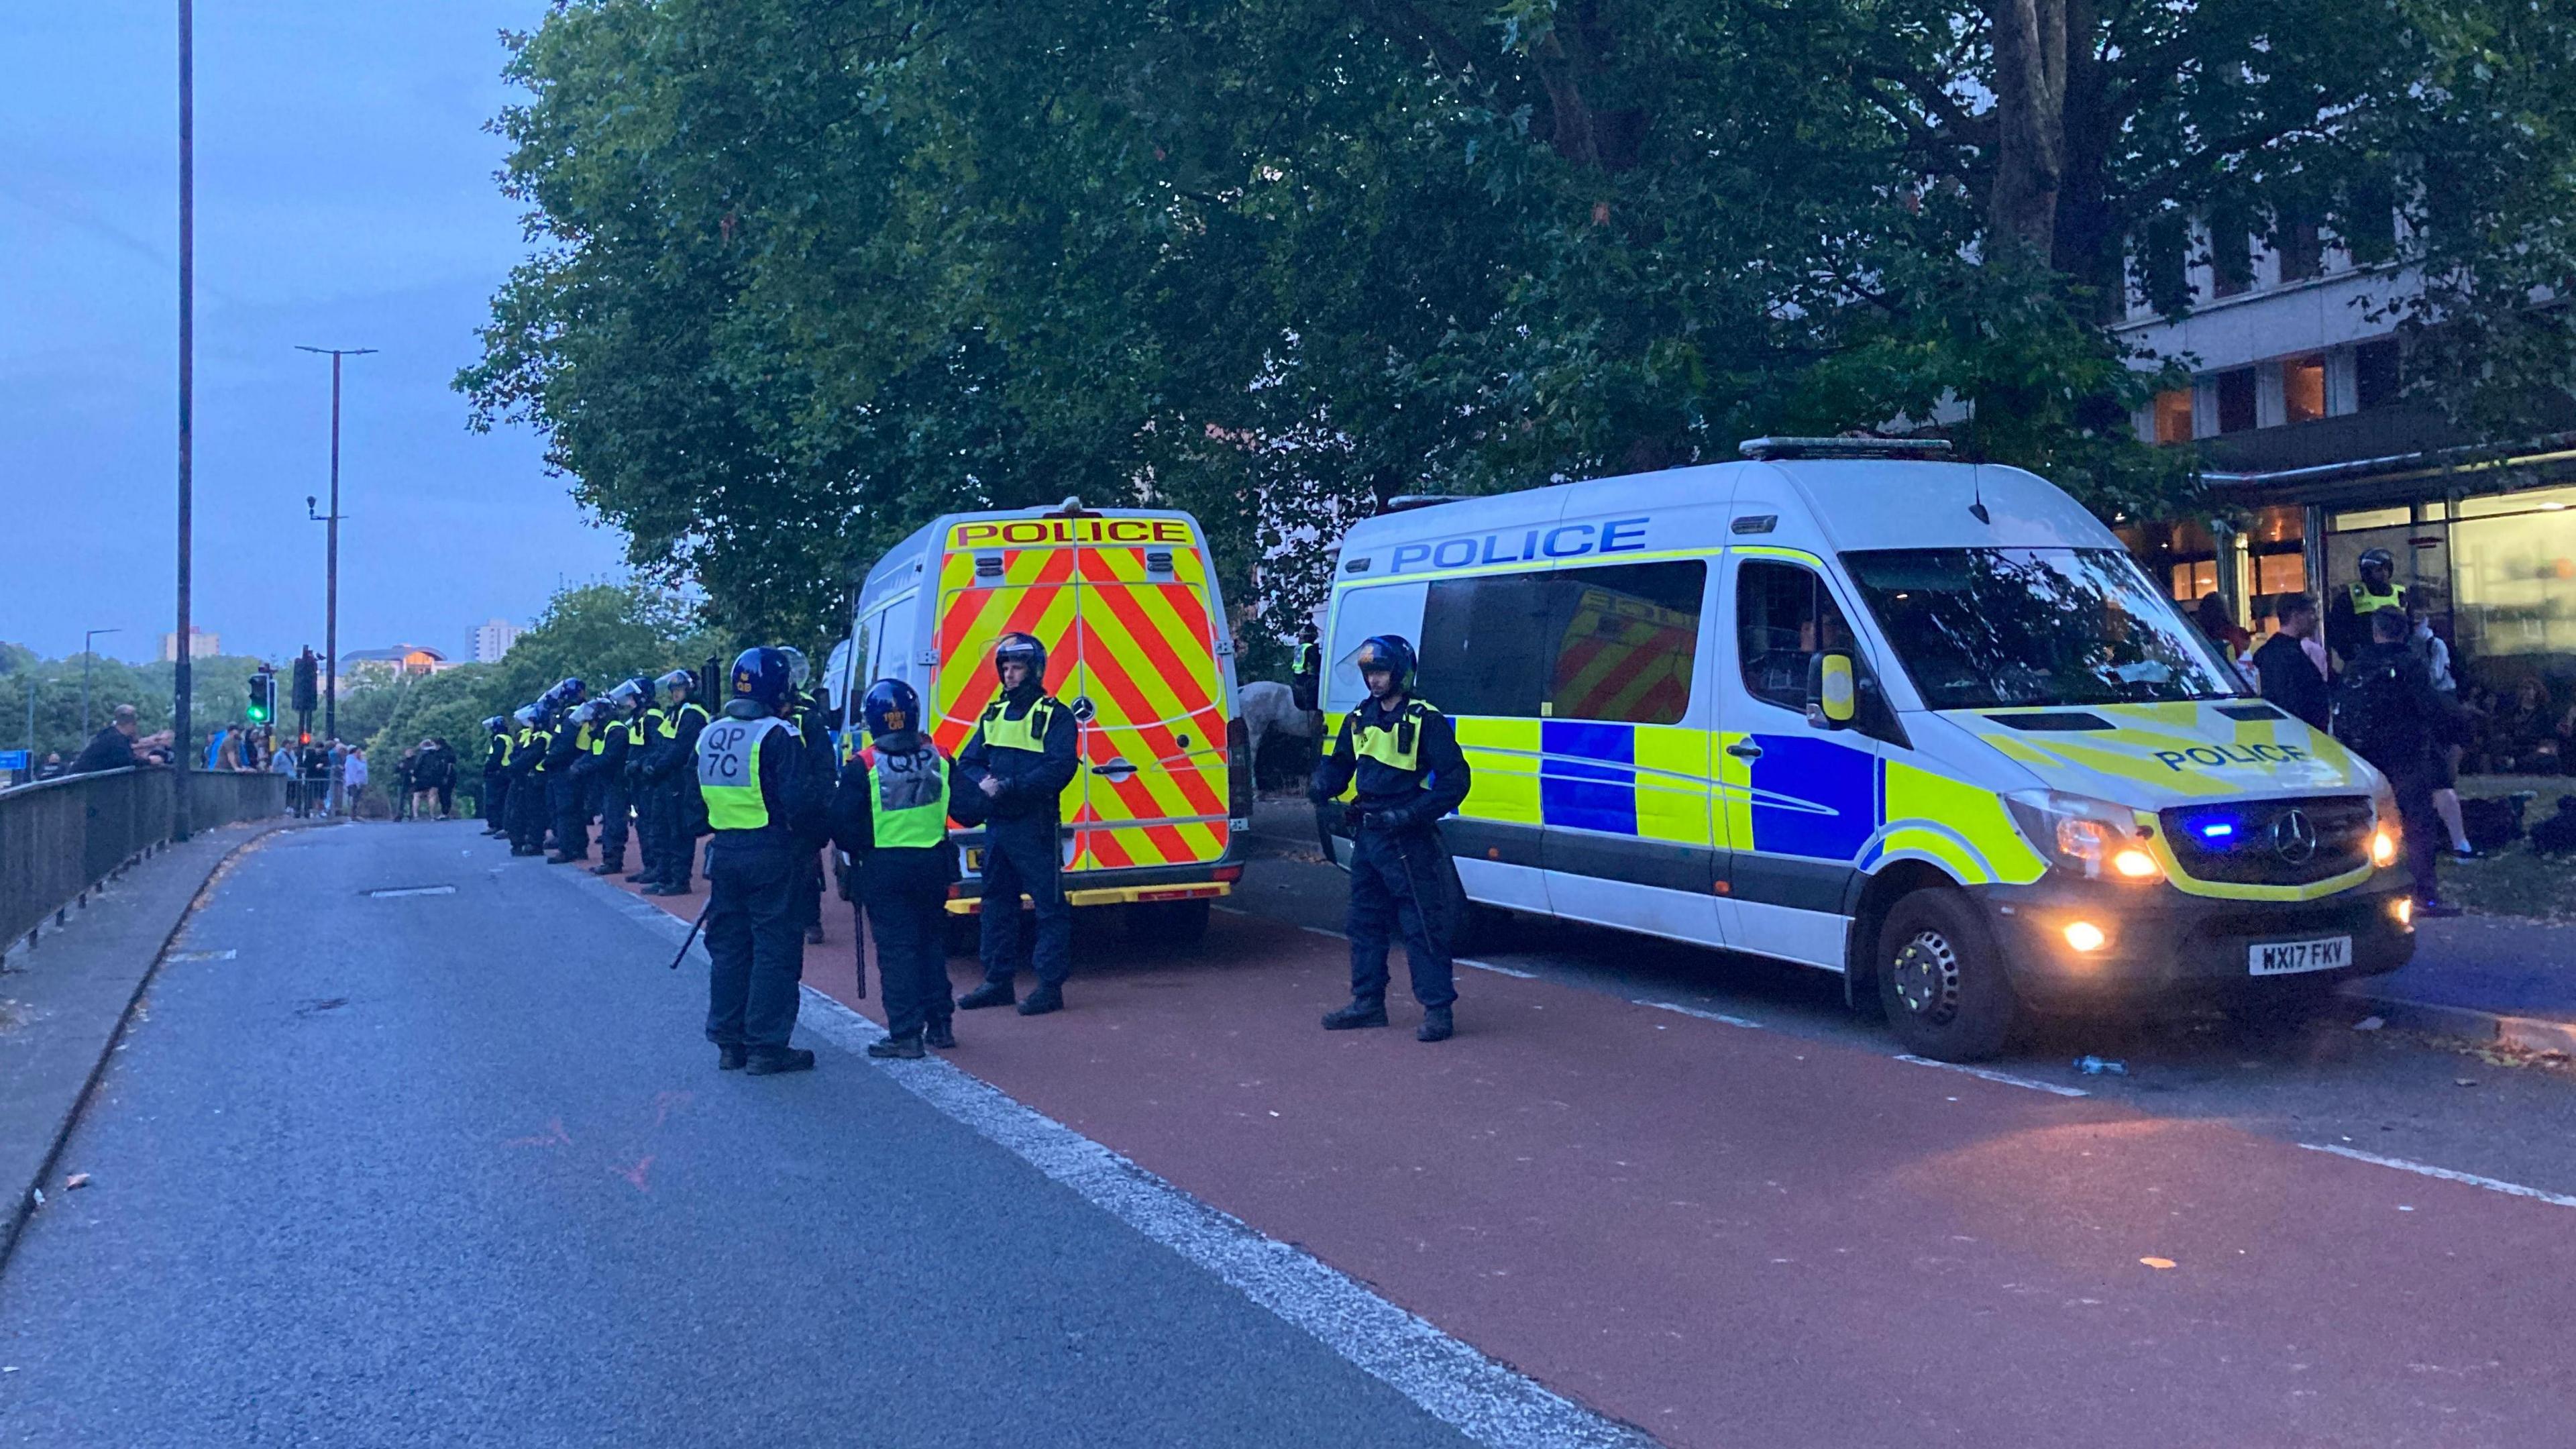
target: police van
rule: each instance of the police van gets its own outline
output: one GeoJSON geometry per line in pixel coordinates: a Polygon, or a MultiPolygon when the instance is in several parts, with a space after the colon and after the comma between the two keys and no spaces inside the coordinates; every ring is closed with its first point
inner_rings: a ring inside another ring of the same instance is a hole
{"type": "MultiPolygon", "coordinates": [[[[1056,508],[943,515],[894,546],[869,569],[857,599],[849,637],[826,668],[835,700],[855,700],[875,679],[902,678],[920,693],[936,745],[952,758],[962,750],[998,689],[991,653],[998,636],[1015,631],[1034,635],[1047,649],[1046,688],[1069,707],[1078,723],[1079,773],[1061,799],[1064,884],[1074,906],[1124,905],[1131,927],[1163,940],[1191,940],[1205,931],[1210,905],[1240,878],[1238,838],[1248,827],[1252,780],[1237,700],[1233,641],[1204,533],[1193,516],[1164,510],[1090,510],[1072,498],[1056,508]]],[[[959,916],[980,911],[981,830],[953,829],[968,877],[948,905],[959,916]]]]}
{"type": "Polygon", "coordinates": [[[2080,1011],[2185,990],[2218,991],[2260,1011],[2310,1001],[2337,979],[2396,970],[2413,952],[2411,909],[2389,786],[2335,741],[2251,694],[2094,516],[2049,482],[2017,468],[1936,461],[1939,444],[1765,438],[1743,445],[1747,460],[1404,508],[1363,521],[1343,541],[1331,600],[1323,706],[1336,719],[1366,697],[1352,659],[1369,635],[1399,634],[1419,644],[1419,695],[1450,715],[1474,772],[1473,794],[1443,827],[1477,926],[1503,911],[1553,916],[1768,956],[1842,973],[1850,1000],[1875,996],[1910,1051],[1958,1061],[1995,1053],[2030,1012],[2080,1011]]]}

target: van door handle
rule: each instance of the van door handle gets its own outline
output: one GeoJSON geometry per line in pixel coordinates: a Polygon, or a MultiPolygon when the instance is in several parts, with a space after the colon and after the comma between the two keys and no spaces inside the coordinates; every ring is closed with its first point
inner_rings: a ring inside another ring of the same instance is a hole
{"type": "Polygon", "coordinates": [[[1764,752],[1762,747],[1749,741],[1739,741],[1725,747],[1726,752],[1735,757],[1749,761],[1760,758],[1764,752]]]}

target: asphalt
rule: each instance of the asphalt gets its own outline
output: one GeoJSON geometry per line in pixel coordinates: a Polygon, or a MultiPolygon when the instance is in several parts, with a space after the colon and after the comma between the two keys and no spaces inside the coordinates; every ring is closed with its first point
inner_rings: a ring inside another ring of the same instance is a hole
{"type": "Polygon", "coordinates": [[[1454,1430],[1270,1313],[828,1043],[821,1071],[769,1080],[718,1073],[699,1033],[704,975],[663,970],[670,946],[569,870],[512,860],[463,824],[352,827],[287,835],[246,856],[212,889],[140,1008],[57,1166],[90,1178],[34,1215],[0,1284],[0,1441],[53,1445],[706,1444],[861,1442],[876,1445],[1423,1445],[1460,1443],[1454,1430]]]}

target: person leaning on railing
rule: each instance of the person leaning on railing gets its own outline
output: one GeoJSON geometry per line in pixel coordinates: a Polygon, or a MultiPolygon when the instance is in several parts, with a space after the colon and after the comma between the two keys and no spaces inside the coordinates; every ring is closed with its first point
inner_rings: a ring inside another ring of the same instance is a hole
{"type": "Polygon", "coordinates": [[[73,763],[68,774],[93,773],[140,766],[168,764],[169,733],[162,732],[149,737],[140,737],[138,715],[134,705],[120,704],[112,711],[110,724],[100,730],[87,744],[73,763]]]}

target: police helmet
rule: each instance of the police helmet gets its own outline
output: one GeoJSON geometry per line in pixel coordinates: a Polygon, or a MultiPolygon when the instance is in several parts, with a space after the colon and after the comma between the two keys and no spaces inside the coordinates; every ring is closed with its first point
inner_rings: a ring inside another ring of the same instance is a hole
{"type": "Polygon", "coordinates": [[[696,683],[695,675],[687,669],[675,669],[661,675],[654,684],[665,693],[676,692],[684,693],[694,690],[696,683]]]}
{"type": "Polygon", "coordinates": [[[587,686],[580,677],[567,677],[556,684],[548,693],[549,698],[559,705],[578,704],[587,697],[587,686]]]}
{"type": "Polygon", "coordinates": [[[510,722],[507,716],[493,716],[486,719],[482,722],[482,727],[487,733],[496,734],[503,732],[510,722]]]}
{"type": "Polygon", "coordinates": [[[782,650],[766,646],[758,646],[742,652],[734,662],[731,671],[731,697],[749,698],[772,712],[784,704],[792,687],[788,662],[782,650]]]}
{"type": "Polygon", "coordinates": [[[1414,649],[1404,637],[1395,635],[1381,635],[1367,638],[1356,653],[1355,664],[1363,676],[1372,671],[1384,671],[1393,674],[1396,690],[1410,690],[1414,681],[1417,663],[1414,649]]]}
{"type": "Polygon", "coordinates": [[[810,665],[803,652],[791,646],[779,646],[776,651],[787,659],[791,686],[801,690],[810,679],[810,665]]]}
{"type": "Polygon", "coordinates": [[[1030,682],[1042,683],[1047,669],[1047,652],[1044,645],[1033,635],[1015,631],[1001,635],[994,644],[994,661],[998,679],[1000,667],[1005,663],[1015,661],[1027,664],[1030,682]]]}
{"type": "Polygon", "coordinates": [[[515,711],[512,717],[521,725],[534,728],[542,717],[542,711],[540,705],[532,704],[515,711]]]}
{"type": "Polygon", "coordinates": [[[2394,564],[2393,554],[2386,548],[2374,547],[2363,552],[2358,558],[2358,568],[2365,570],[2375,567],[2393,572],[2394,564]]]}
{"type": "Polygon", "coordinates": [[[876,681],[868,689],[862,702],[862,717],[866,731],[872,737],[881,737],[919,729],[921,724],[920,702],[916,691],[907,683],[899,679],[888,678],[876,681]]]}
{"type": "Polygon", "coordinates": [[[608,700],[620,709],[633,709],[642,698],[650,683],[639,676],[624,680],[609,691],[608,700]]]}

